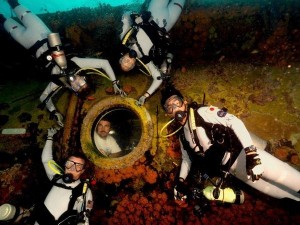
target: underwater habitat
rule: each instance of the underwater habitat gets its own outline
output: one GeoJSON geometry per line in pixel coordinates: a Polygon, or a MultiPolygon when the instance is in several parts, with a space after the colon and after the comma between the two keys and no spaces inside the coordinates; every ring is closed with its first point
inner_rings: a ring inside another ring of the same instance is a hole
{"type": "MultiPolygon", "coordinates": [[[[53,96],[53,101],[64,118],[64,126],[58,130],[53,142],[54,159],[60,164],[70,153],[79,151],[85,154],[89,160],[89,165],[83,179],[88,179],[94,203],[89,220],[90,225],[240,225],[298,225],[300,221],[300,201],[273,198],[230,176],[225,183],[243,191],[245,199],[240,204],[214,200],[209,201],[202,212],[197,207],[202,198],[197,191],[217,182],[213,179],[202,180],[201,184],[189,183],[189,189],[196,187],[189,200],[183,204],[174,199],[174,188],[182,160],[180,146],[176,133],[177,127],[173,127],[161,104],[161,86],[140,106],[135,103],[151,85],[152,77],[144,71],[136,68],[129,72],[122,71],[119,64],[121,54],[120,37],[122,30],[122,14],[127,11],[140,12],[146,9],[150,0],[132,0],[114,1],[94,0],[52,1],[18,0],[38,15],[53,32],[57,33],[72,46],[80,56],[107,59],[110,63],[120,85],[126,93],[125,97],[116,95],[111,81],[99,71],[87,75],[86,80],[91,83],[91,95],[84,99],[67,90],[53,96]],[[114,157],[97,150],[94,137],[99,121],[105,115],[113,121],[112,129],[123,153],[114,157]]],[[[266,151],[300,172],[300,0],[186,0],[179,18],[169,32],[174,48],[174,56],[169,79],[188,102],[202,103],[226,109],[243,121],[248,130],[269,147],[266,151]]],[[[0,24],[0,31],[0,79],[0,205],[7,203],[29,208],[45,197],[49,188],[49,182],[41,158],[49,127],[57,127],[56,121],[45,108],[40,107],[40,96],[51,79],[49,74],[41,73],[35,60],[24,47],[17,43],[0,24]]],[[[0,13],[7,17],[15,17],[5,0],[0,0],[0,13]]],[[[13,222],[0,220],[0,224],[14,224],[13,222]]],[[[192,180],[198,178],[193,174],[192,180]]]]}

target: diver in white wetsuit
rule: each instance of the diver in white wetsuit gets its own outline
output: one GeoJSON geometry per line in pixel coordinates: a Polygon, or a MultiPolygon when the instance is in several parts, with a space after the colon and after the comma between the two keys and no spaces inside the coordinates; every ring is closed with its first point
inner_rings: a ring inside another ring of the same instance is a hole
{"type": "Polygon", "coordinates": [[[75,215],[74,220],[69,220],[73,222],[64,224],[79,224],[79,222],[84,222],[81,224],[89,224],[88,216],[93,206],[93,198],[92,193],[89,187],[83,185],[87,184],[80,179],[86,168],[87,159],[83,153],[75,153],[69,156],[64,165],[64,174],[56,177],[55,169],[53,171],[53,155],[52,151],[53,143],[53,137],[57,132],[57,130],[51,127],[48,131],[47,139],[42,154],[42,162],[49,180],[51,180],[53,185],[46,197],[42,205],[37,205],[34,214],[37,221],[35,224],[46,225],[53,225],[58,223],[71,215],[75,215]],[[78,219],[82,220],[84,221],[78,221],[78,219]],[[74,191],[76,187],[76,192],[74,191]]]}
{"type": "Polygon", "coordinates": [[[59,34],[51,32],[41,19],[25,7],[19,4],[17,0],[8,0],[9,4],[22,24],[19,23],[11,18],[6,18],[0,13],[0,20],[4,25],[5,30],[20,44],[29,51],[37,59],[40,66],[47,73],[52,75],[51,81],[43,92],[40,98],[42,109],[45,105],[51,114],[56,120],[59,126],[63,126],[63,116],[57,110],[52,101],[52,97],[63,88],[66,88],[74,92],[78,95],[84,97],[88,94],[89,88],[85,76],[86,72],[96,72],[91,69],[103,69],[107,75],[100,73],[101,74],[112,81],[115,93],[119,93],[123,96],[126,95],[119,85],[114,72],[108,60],[95,58],[82,58],[71,55],[65,55],[64,48],[60,39],[59,34]]]}
{"type": "Polygon", "coordinates": [[[182,155],[182,161],[177,183],[174,189],[175,198],[180,200],[186,198],[186,193],[181,192],[186,190],[184,187],[184,183],[190,171],[192,163],[199,167],[204,167],[203,169],[213,174],[217,170],[226,170],[232,175],[257,190],[275,198],[282,199],[290,199],[300,201],[300,172],[294,168],[273,156],[263,149],[267,146],[257,140],[256,144],[257,137],[251,135],[246,128],[243,122],[234,115],[227,113],[226,109],[222,109],[212,106],[201,106],[193,107],[184,100],[182,94],[170,84],[160,93],[162,94],[161,103],[168,116],[175,119],[182,128],[179,132],[179,137],[182,155]]]}
{"type": "Polygon", "coordinates": [[[153,82],[144,95],[141,96],[138,101],[138,105],[143,105],[146,99],[156,91],[165,79],[168,79],[170,71],[173,55],[171,47],[169,32],[178,19],[183,9],[186,0],[151,0],[146,12],[138,14],[127,12],[122,16],[123,29],[120,36],[124,50],[119,61],[122,71],[129,71],[135,67],[137,61],[143,71],[150,76],[152,76],[153,82]]]}

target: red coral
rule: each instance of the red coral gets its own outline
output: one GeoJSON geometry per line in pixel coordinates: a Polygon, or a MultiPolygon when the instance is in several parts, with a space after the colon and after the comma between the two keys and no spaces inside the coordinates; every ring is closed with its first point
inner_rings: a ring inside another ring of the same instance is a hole
{"type": "Polygon", "coordinates": [[[154,184],[157,180],[158,175],[156,171],[153,170],[148,167],[146,169],[146,174],[144,176],[145,181],[151,184],[154,184]]]}

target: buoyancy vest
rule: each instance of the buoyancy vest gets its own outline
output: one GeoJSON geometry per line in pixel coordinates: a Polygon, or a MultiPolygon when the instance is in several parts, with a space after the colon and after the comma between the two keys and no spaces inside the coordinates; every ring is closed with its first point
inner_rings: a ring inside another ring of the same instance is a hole
{"type": "Polygon", "coordinates": [[[44,52],[37,58],[36,59],[36,54],[39,48],[40,48],[46,43],[48,44],[48,39],[46,38],[42,40],[39,40],[32,46],[28,49],[31,56],[35,59],[36,63],[36,67],[40,72],[45,73],[51,73],[51,71],[55,65],[55,64],[52,60],[48,60],[51,59],[48,57],[52,54],[51,53],[49,45],[48,46],[48,50],[44,52]]]}
{"type": "Polygon", "coordinates": [[[128,41],[122,41],[123,45],[135,43],[139,49],[142,55],[141,61],[145,64],[150,63],[148,62],[153,61],[155,65],[161,65],[166,58],[167,54],[171,52],[171,41],[169,33],[165,29],[160,27],[152,20],[150,12],[145,12],[140,15],[138,14],[131,14],[131,18],[133,22],[133,32],[129,32],[131,33],[129,37],[126,37],[128,41]],[[136,40],[136,36],[139,28],[142,28],[148,36],[151,41],[152,41],[153,45],[149,53],[149,55],[145,55],[139,44],[136,40]],[[143,23],[139,24],[134,23],[135,18],[139,16],[143,17],[143,23]]]}
{"type": "MultiPolygon", "coordinates": [[[[55,88],[57,89],[52,90],[44,100],[44,101],[39,104],[37,108],[44,109],[48,101],[62,88],[66,88],[74,92],[70,85],[69,81],[68,80],[68,76],[73,75],[75,74],[78,69],[80,69],[80,68],[76,63],[71,60],[68,60],[68,66],[65,70],[65,74],[55,74],[51,75],[50,79],[51,81],[60,87],[55,88]]],[[[85,71],[81,71],[81,76],[83,72],[84,73],[83,76],[85,75],[85,71]]]]}
{"type": "MultiPolygon", "coordinates": [[[[186,139],[183,130],[182,130],[180,135],[180,139],[191,160],[196,162],[198,169],[206,171],[210,175],[214,175],[220,171],[228,171],[240,153],[243,148],[241,143],[232,129],[223,125],[219,124],[215,124],[207,122],[201,117],[197,111],[199,108],[205,105],[199,105],[196,103],[191,103],[188,108],[194,110],[195,119],[196,127],[202,127],[205,131],[206,134],[211,141],[212,145],[204,152],[202,147],[200,144],[198,136],[194,135],[195,142],[201,151],[197,153],[190,146],[190,145],[186,139]],[[221,165],[222,160],[226,152],[230,152],[231,154],[230,158],[225,165],[221,165]]],[[[193,132],[190,127],[190,132],[193,132]]]]}
{"type": "Polygon", "coordinates": [[[77,210],[74,210],[73,208],[78,197],[79,197],[84,194],[83,193],[83,187],[85,183],[86,182],[82,182],[77,185],[77,186],[73,188],[57,182],[62,177],[60,176],[54,176],[54,177],[51,181],[52,186],[56,186],[62,188],[72,190],[72,194],[69,202],[67,211],[65,211],[56,221],[54,217],[51,213],[50,213],[46,206],[42,203],[38,204],[35,208],[34,216],[39,225],[73,225],[77,224],[78,216],[79,216],[77,210]]]}
{"type": "MultiPolygon", "coordinates": [[[[52,69],[56,66],[56,62],[52,59],[51,54],[51,50],[48,42],[48,38],[46,38],[42,40],[39,40],[32,46],[28,49],[31,56],[35,59],[36,59],[36,66],[38,70],[42,73],[51,74],[52,69]],[[47,42],[48,50],[44,52],[37,58],[36,57],[36,52],[47,42]]],[[[68,63],[68,68],[72,66],[70,65],[70,59],[75,56],[78,56],[79,54],[73,47],[70,43],[66,41],[63,46],[64,52],[65,52],[68,63]]],[[[62,40],[64,40],[63,37],[62,40]]]]}

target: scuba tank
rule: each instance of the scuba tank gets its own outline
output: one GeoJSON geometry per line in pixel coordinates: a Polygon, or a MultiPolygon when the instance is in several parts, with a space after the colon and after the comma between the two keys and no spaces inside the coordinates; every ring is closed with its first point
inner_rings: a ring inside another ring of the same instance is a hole
{"type": "Polygon", "coordinates": [[[223,189],[219,189],[219,193],[216,197],[215,193],[214,193],[217,187],[211,186],[207,186],[203,191],[203,195],[209,200],[213,200],[220,201],[228,203],[233,203],[240,204],[244,203],[244,194],[242,191],[238,190],[233,190],[233,189],[228,187],[223,189]]]}
{"type": "Polygon", "coordinates": [[[55,59],[54,60],[59,67],[63,70],[67,68],[67,60],[64,52],[62,48],[62,43],[60,38],[59,33],[50,33],[48,36],[48,42],[50,47],[51,53],[51,59],[55,59]]]}
{"type": "Polygon", "coordinates": [[[16,218],[20,212],[20,209],[16,207],[13,205],[6,203],[0,206],[0,221],[7,221],[11,220],[16,219],[16,218]]]}
{"type": "Polygon", "coordinates": [[[32,209],[33,208],[27,209],[23,209],[25,208],[20,207],[7,203],[6,203],[0,206],[0,224],[2,221],[6,222],[19,223],[20,221],[29,217],[31,213],[32,209]]]}

